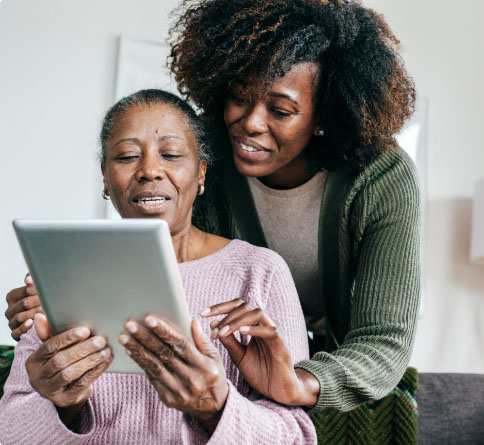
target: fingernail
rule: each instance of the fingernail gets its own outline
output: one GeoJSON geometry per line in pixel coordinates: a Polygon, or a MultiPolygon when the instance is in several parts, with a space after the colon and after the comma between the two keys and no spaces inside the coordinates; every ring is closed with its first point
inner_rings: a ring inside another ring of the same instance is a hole
{"type": "Polygon", "coordinates": [[[132,353],[129,349],[125,349],[126,354],[129,356],[133,355],[132,354],[132,353]]]}
{"type": "Polygon", "coordinates": [[[33,324],[33,320],[31,319],[29,319],[25,321],[24,326],[28,328],[32,326],[33,324]]]}
{"type": "Polygon", "coordinates": [[[205,316],[209,315],[211,311],[210,308],[204,308],[200,313],[201,316],[205,316]]]}
{"type": "Polygon", "coordinates": [[[157,319],[151,316],[147,316],[145,319],[145,321],[148,326],[153,328],[154,327],[158,325],[158,323],[157,319]]]}
{"type": "Polygon", "coordinates": [[[105,357],[109,354],[109,350],[110,349],[106,348],[104,349],[100,352],[101,356],[105,357]]]}
{"type": "Polygon", "coordinates": [[[100,348],[104,346],[106,342],[104,338],[99,336],[95,337],[94,337],[92,341],[94,346],[98,348],[100,348]]]}
{"type": "Polygon", "coordinates": [[[128,336],[124,335],[121,335],[119,338],[119,340],[120,344],[124,345],[127,344],[128,340],[129,340],[128,336]]]}
{"type": "Polygon", "coordinates": [[[211,336],[213,340],[214,339],[217,338],[219,332],[218,328],[215,328],[212,332],[211,336]]]}
{"type": "Polygon", "coordinates": [[[220,336],[223,336],[229,331],[230,327],[231,326],[227,325],[221,329],[219,333],[220,336]]]}
{"type": "Polygon", "coordinates": [[[250,327],[248,326],[242,326],[239,328],[239,332],[243,333],[247,333],[250,329],[250,327]]]}
{"type": "Polygon", "coordinates": [[[89,329],[85,327],[81,327],[76,330],[76,335],[80,337],[86,336],[89,335],[89,329]]]}
{"type": "Polygon", "coordinates": [[[30,275],[28,275],[25,279],[25,283],[28,284],[32,284],[33,282],[33,281],[30,275]]]}
{"type": "Polygon", "coordinates": [[[127,322],[125,326],[128,331],[129,332],[134,334],[135,333],[139,330],[138,329],[135,323],[130,321],[128,322],[127,322]]]}

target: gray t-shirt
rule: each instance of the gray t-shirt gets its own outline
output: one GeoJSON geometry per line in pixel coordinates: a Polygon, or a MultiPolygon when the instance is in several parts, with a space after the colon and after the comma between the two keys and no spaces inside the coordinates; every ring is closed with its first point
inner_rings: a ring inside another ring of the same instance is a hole
{"type": "Polygon", "coordinates": [[[327,173],[323,171],[316,174],[301,186],[286,190],[273,189],[266,186],[256,178],[252,177],[247,178],[262,228],[269,248],[280,254],[287,263],[293,276],[305,316],[308,329],[316,334],[323,335],[325,331],[324,320],[325,313],[321,298],[321,292],[319,278],[318,249],[318,234],[320,207],[327,173]]]}

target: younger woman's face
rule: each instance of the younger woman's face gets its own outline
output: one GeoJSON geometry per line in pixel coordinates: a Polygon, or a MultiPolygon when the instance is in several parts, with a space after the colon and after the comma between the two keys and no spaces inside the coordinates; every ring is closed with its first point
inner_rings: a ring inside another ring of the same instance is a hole
{"type": "Polygon", "coordinates": [[[169,225],[172,235],[179,233],[191,225],[192,207],[197,194],[198,186],[204,182],[206,163],[199,161],[196,138],[184,114],[171,105],[161,103],[150,105],[134,105],[118,117],[115,123],[112,137],[108,142],[105,165],[102,170],[105,184],[115,207],[123,218],[163,218],[169,225]]]}
{"type": "Polygon", "coordinates": [[[235,166],[243,175],[259,177],[267,185],[276,188],[292,188],[304,182],[310,177],[306,172],[307,160],[303,152],[310,140],[320,129],[314,114],[314,97],[317,79],[317,67],[313,62],[298,63],[283,77],[277,80],[262,94],[253,99],[249,94],[250,88],[242,83],[235,83],[226,101],[224,116],[232,145],[235,166]]]}

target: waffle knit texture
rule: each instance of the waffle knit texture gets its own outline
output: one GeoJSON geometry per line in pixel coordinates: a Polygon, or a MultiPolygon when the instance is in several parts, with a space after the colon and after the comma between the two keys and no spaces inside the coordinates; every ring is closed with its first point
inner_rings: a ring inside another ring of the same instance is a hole
{"type": "Polygon", "coordinates": [[[371,402],[367,402],[348,412],[343,412],[332,410],[319,411],[311,414],[311,418],[316,428],[318,439],[318,444],[325,445],[344,445],[348,444],[369,445],[416,445],[417,427],[417,408],[415,394],[418,387],[418,375],[415,368],[408,368],[397,386],[383,399],[371,402]]]}
{"type": "MultiPolygon", "coordinates": [[[[14,362],[4,389],[5,393],[0,402],[0,444],[5,445],[22,443],[59,445],[92,444],[233,444],[316,444],[316,433],[309,417],[301,408],[283,406],[264,399],[249,388],[219,341],[215,342],[223,361],[229,385],[229,393],[222,416],[214,433],[210,436],[196,420],[175,409],[165,407],[144,374],[105,373],[94,383],[94,391],[78,417],[79,430],[74,432],[65,427],[59,418],[54,404],[34,391],[29,382],[25,367],[25,359],[40,346],[40,342],[33,328],[22,336],[16,348],[14,362]]],[[[303,315],[288,267],[279,255],[267,249],[257,248],[242,241],[234,240],[218,252],[201,259],[179,264],[191,317],[196,319],[202,309],[219,302],[241,298],[266,311],[269,316],[279,321],[294,363],[308,358],[308,347],[303,315]]],[[[202,328],[207,335],[210,331],[208,319],[201,319],[202,328]]],[[[247,343],[250,337],[242,336],[242,342],[247,343]]]]}
{"type": "MultiPolygon", "coordinates": [[[[301,361],[297,366],[313,374],[318,380],[321,388],[315,410],[334,409],[348,411],[366,401],[380,399],[394,388],[402,377],[409,361],[415,334],[420,295],[420,261],[419,248],[420,206],[418,182],[414,164],[402,149],[387,152],[360,171],[353,173],[342,169],[328,172],[322,199],[319,223],[318,248],[321,289],[320,301],[326,315],[326,346],[309,360],[301,361]]],[[[205,194],[195,202],[193,221],[196,226],[208,232],[231,238],[243,239],[255,245],[267,246],[247,181],[234,167],[231,146],[222,139],[216,143],[216,163],[207,170],[205,194]]],[[[302,214],[300,230],[305,230],[302,214]]]]}

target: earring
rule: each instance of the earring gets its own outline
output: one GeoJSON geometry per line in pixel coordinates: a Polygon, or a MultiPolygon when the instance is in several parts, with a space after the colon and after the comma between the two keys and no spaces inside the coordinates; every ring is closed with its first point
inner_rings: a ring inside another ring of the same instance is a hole
{"type": "Polygon", "coordinates": [[[101,195],[104,200],[110,200],[110,197],[106,187],[102,190],[102,191],[101,195]]]}
{"type": "Polygon", "coordinates": [[[205,190],[204,184],[199,184],[198,191],[198,195],[202,195],[204,194],[204,190],[205,190]]]}
{"type": "Polygon", "coordinates": [[[320,129],[317,133],[318,138],[319,137],[322,137],[324,134],[325,133],[323,129],[320,129]]]}

